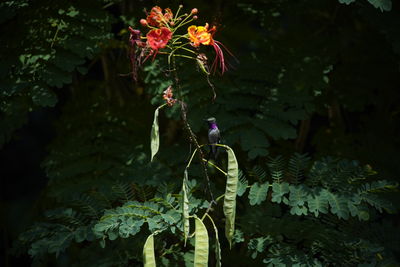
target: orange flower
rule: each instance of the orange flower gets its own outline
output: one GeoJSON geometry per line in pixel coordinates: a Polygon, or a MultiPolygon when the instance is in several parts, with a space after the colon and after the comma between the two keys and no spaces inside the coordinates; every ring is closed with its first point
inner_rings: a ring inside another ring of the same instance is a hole
{"type": "Polygon", "coordinates": [[[172,33],[169,29],[165,27],[161,27],[160,29],[154,29],[148,32],[147,35],[147,44],[152,48],[150,49],[156,50],[164,48],[172,37],[172,33]]]}
{"type": "Polygon", "coordinates": [[[188,28],[188,32],[189,38],[191,42],[191,45],[195,47],[199,47],[201,45],[199,44],[208,45],[213,45],[214,43],[213,36],[216,30],[216,28],[214,25],[211,29],[207,29],[209,28],[208,22],[204,27],[202,26],[197,26],[193,25],[188,28]]]}
{"type": "Polygon", "coordinates": [[[156,6],[152,8],[149,15],[148,15],[146,19],[148,24],[151,26],[155,27],[159,27],[165,25],[171,20],[173,19],[173,14],[170,8],[165,9],[165,13],[163,15],[161,7],[156,6]]]}
{"type": "MultiPolygon", "coordinates": [[[[223,75],[227,68],[225,61],[224,54],[221,48],[222,47],[233,57],[232,53],[228,50],[226,48],[223,44],[218,41],[213,39],[213,35],[214,35],[216,31],[216,27],[214,25],[210,30],[207,22],[205,26],[197,26],[193,25],[188,28],[188,34],[191,45],[199,48],[200,44],[205,45],[209,45],[213,46],[216,55],[211,67],[212,72],[215,73],[218,67],[223,75]]],[[[203,66],[206,65],[206,62],[200,61],[203,66]]],[[[205,72],[208,73],[208,71],[205,72]]]]}

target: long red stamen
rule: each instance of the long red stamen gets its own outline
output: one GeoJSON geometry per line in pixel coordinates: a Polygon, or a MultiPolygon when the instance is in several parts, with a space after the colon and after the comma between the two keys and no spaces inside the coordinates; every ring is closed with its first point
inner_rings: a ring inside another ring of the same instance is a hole
{"type": "Polygon", "coordinates": [[[211,67],[213,73],[215,73],[218,66],[219,65],[220,70],[221,68],[221,74],[224,74],[225,71],[227,71],[227,67],[225,63],[224,55],[222,50],[218,44],[222,44],[219,42],[214,40],[213,47],[215,51],[216,55],[211,67]]]}
{"type": "Polygon", "coordinates": [[[227,47],[220,42],[218,41],[213,40],[216,42],[220,45],[222,46],[222,48],[226,50],[230,56],[234,58],[236,62],[240,62],[239,61],[227,47]]]}

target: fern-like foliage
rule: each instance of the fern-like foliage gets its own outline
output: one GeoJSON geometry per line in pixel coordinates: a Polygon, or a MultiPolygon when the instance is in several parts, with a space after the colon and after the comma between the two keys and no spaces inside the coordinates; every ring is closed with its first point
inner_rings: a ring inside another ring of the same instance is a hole
{"type": "Polygon", "coordinates": [[[285,162],[283,157],[282,156],[278,156],[274,158],[271,158],[270,156],[269,160],[268,165],[271,177],[276,183],[280,183],[282,180],[284,176],[284,170],[285,162]]]}
{"type": "Polygon", "coordinates": [[[310,159],[306,154],[302,154],[296,153],[294,154],[293,154],[288,163],[288,174],[290,177],[290,182],[294,184],[298,184],[303,178],[305,169],[308,169],[308,163],[310,159]]]}
{"type": "Polygon", "coordinates": [[[38,223],[31,227],[31,229],[21,234],[20,239],[21,242],[30,244],[29,254],[32,256],[38,256],[49,253],[54,253],[58,255],[64,251],[74,241],[78,243],[85,241],[93,241],[95,237],[90,229],[93,226],[89,223],[85,223],[86,216],[77,212],[71,208],[67,209],[59,209],[50,211],[46,213],[47,223],[38,223]]]}
{"type": "MultiPolygon", "coordinates": [[[[340,218],[347,219],[351,216],[357,217],[361,220],[367,220],[369,217],[368,206],[376,209],[380,212],[385,211],[391,213],[395,213],[396,211],[391,202],[379,197],[379,193],[396,189],[398,184],[382,180],[361,184],[361,181],[367,180],[370,173],[369,168],[361,167],[356,161],[341,160],[330,158],[326,158],[320,161],[315,162],[306,176],[306,181],[310,180],[310,185],[316,185],[315,179],[319,179],[321,186],[308,186],[305,184],[298,184],[299,173],[304,171],[307,167],[308,161],[306,156],[296,154],[289,159],[288,170],[284,169],[283,157],[278,157],[271,160],[268,164],[272,182],[272,202],[283,203],[291,207],[290,214],[302,215],[306,215],[310,212],[317,216],[321,213],[326,214],[329,208],[331,213],[336,215],[340,218]],[[296,177],[294,184],[282,181],[285,180],[289,181],[296,177]]],[[[249,197],[251,205],[258,204],[265,201],[268,187],[268,183],[261,186],[255,182],[250,188],[249,197]],[[262,189],[265,185],[267,189],[262,189]]]]}
{"type": "MultiPolygon", "coordinates": [[[[112,241],[119,237],[126,238],[136,235],[140,230],[141,226],[147,221],[149,228],[151,232],[158,230],[163,230],[167,228],[167,225],[172,225],[176,227],[179,221],[181,216],[179,212],[173,208],[166,210],[164,206],[157,203],[151,202],[139,203],[141,202],[133,202],[129,201],[122,206],[111,210],[106,210],[104,214],[97,224],[93,228],[95,235],[103,239],[107,237],[112,241]]],[[[171,228],[172,230],[175,233],[175,228],[171,228]]]]}
{"type": "Polygon", "coordinates": [[[239,170],[239,181],[237,190],[237,194],[238,196],[242,196],[247,190],[248,185],[248,181],[242,170],[239,170]]]}
{"type": "Polygon", "coordinates": [[[264,258],[263,262],[269,266],[290,265],[297,264],[301,266],[323,266],[328,263],[334,263],[351,265],[363,263],[376,263],[375,253],[388,255],[388,262],[397,262],[393,255],[395,246],[385,246],[383,241],[356,230],[357,225],[361,225],[360,221],[364,223],[371,223],[379,216],[377,212],[396,213],[393,203],[386,199],[384,193],[397,190],[397,183],[384,180],[371,180],[374,173],[369,166],[363,167],[354,161],[344,160],[327,157],[313,163],[310,168],[308,156],[296,154],[286,162],[282,156],[270,159],[267,164],[268,170],[271,175],[266,183],[262,184],[256,182],[251,185],[248,195],[250,206],[257,205],[259,211],[253,209],[244,216],[241,222],[247,224],[241,229],[246,230],[256,226],[261,236],[252,234],[248,246],[249,252],[253,258],[257,258],[260,253],[264,258]],[[333,250],[336,256],[331,258],[333,250]],[[258,217],[263,217],[262,222],[258,217]],[[271,188],[269,193],[269,181],[271,188]],[[355,230],[358,233],[353,236],[355,230]]]}

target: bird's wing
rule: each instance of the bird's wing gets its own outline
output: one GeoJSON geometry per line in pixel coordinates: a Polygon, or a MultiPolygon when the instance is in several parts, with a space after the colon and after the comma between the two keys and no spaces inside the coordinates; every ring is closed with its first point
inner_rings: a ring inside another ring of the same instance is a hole
{"type": "Polygon", "coordinates": [[[217,129],[211,129],[210,131],[209,129],[208,139],[209,137],[209,142],[214,144],[215,143],[219,143],[220,137],[219,130],[217,129]]]}

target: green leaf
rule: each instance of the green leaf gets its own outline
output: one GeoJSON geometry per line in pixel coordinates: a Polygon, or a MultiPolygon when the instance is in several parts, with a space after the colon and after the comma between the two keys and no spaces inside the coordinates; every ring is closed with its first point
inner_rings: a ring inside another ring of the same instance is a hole
{"type": "Polygon", "coordinates": [[[290,212],[293,216],[295,214],[299,216],[303,214],[307,216],[307,207],[304,206],[307,198],[308,193],[305,187],[301,185],[300,186],[296,185],[291,185],[289,188],[290,192],[289,201],[289,205],[292,206],[290,212]]]}
{"type": "Polygon", "coordinates": [[[306,200],[306,197],[308,194],[307,190],[304,186],[300,185],[290,185],[289,188],[290,192],[289,201],[289,205],[294,206],[302,206],[304,205],[306,200]]]}
{"type": "Polygon", "coordinates": [[[346,220],[349,218],[348,201],[348,199],[343,196],[339,195],[326,191],[327,193],[326,192],[328,199],[329,204],[331,207],[331,212],[336,215],[340,218],[342,218],[346,220]]]}
{"type": "Polygon", "coordinates": [[[161,228],[162,228],[163,221],[161,216],[159,215],[158,215],[151,218],[147,218],[146,220],[148,224],[149,229],[152,233],[153,232],[161,228]]]}
{"type": "Polygon", "coordinates": [[[288,199],[285,196],[285,194],[289,193],[289,184],[285,182],[281,183],[276,183],[276,182],[272,184],[272,197],[271,201],[273,202],[280,203],[283,201],[286,205],[288,203],[288,199]]]}
{"type": "MultiPolygon", "coordinates": [[[[391,11],[392,7],[392,1],[390,0],[369,0],[367,1],[375,7],[375,8],[379,8],[382,12],[385,11],[391,11]]],[[[340,3],[349,5],[349,4],[354,2],[357,0],[338,0],[339,2],[340,3]]]]}
{"type": "Polygon", "coordinates": [[[329,206],[328,201],[328,199],[326,193],[322,192],[318,193],[320,194],[316,194],[312,195],[313,194],[308,195],[307,199],[309,211],[313,213],[317,218],[319,215],[319,213],[323,213],[324,214],[328,213],[329,206]]]}
{"type": "Polygon", "coordinates": [[[281,183],[282,177],[283,179],[284,167],[285,163],[283,157],[281,156],[274,157],[276,158],[269,157],[269,161],[267,165],[268,165],[272,178],[276,183],[281,183]]]}
{"type": "Polygon", "coordinates": [[[129,236],[133,236],[137,234],[140,231],[141,227],[145,221],[146,220],[135,220],[132,218],[128,218],[128,219],[120,224],[119,229],[119,236],[121,236],[123,238],[128,238],[129,236]]]}
{"type": "Polygon", "coordinates": [[[303,215],[307,215],[307,207],[303,206],[293,206],[295,207],[291,207],[290,214],[299,216],[303,215]]]}
{"type": "Polygon", "coordinates": [[[389,213],[393,214],[396,213],[396,209],[394,205],[389,201],[378,196],[378,195],[371,193],[367,194],[363,194],[361,195],[361,199],[370,205],[374,207],[380,212],[381,212],[384,210],[389,213]]]}
{"type": "Polygon", "coordinates": [[[288,173],[290,177],[292,183],[297,184],[298,184],[303,177],[304,175],[304,171],[308,166],[308,162],[310,158],[305,154],[294,153],[291,157],[288,164],[288,173]]]}
{"type": "Polygon", "coordinates": [[[251,205],[258,205],[262,203],[266,199],[269,187],[269,183],[264,183],[260,185],[256,182],[250,188],[249,196],[250,204],[251,205]]]}
{"type": "Polygon", "coordinates": [[[235,229],[235,233],[233,238],[233,242],[236,243],[240,243],[245,241],[244,237],[244,233],[240,230],[239,229],[235,229]]]}
{"type": "Polygon", "coordinates": [[[356,216],[358,217],[360,221],[368,221],[370,217],[368,210],[365,206],[361,205],[356,205],[355,202],[349,201],[348,204],[349,211],[351,216],[355,217],[356,216]]]}
{"type": "Polygon", "coordinates": [[[195,245],[194,266],[197,267],[208,267],[209,242],[209,239],[207,230],[203,223],[200,219],[196,217],[195,220],[195,245]]]}
{"type": "Polygon", "coordinates": [[[155,267],[156,265],[154,249],[154,236],[152,233],[146,240],[146,241],[143,248],[143,257],[144,267],[155,267]]]}
{"type": "Polygon", "coordinates": [[[349,5],[351,3],[357,1],[355,0],[338,0],[340,3],[349,5]]]}
{"type": "Polygon", "coordinates": [[[396,209],[394,205],[389,201],[379,196],[379,193],[387,192],[396,191],[398,187],[398,183],[391,182],[384,180],[378,180],[380,181],[375,181],[371,183],[364,184],[358,191],[357,200],[366,202],[367,203],[375,208],[380,212],[384,210],[389,213],[395,213],[396,209]]]}
{"type": "Polygon", "coordinates": [[[170,210],[169,210],[165,213],[161,214],[162,217],[168,224],[173,225],[177,224],[181,218],[181,216],[178,211],[172,209],[170,210]]]}
{"type": "Polygon", "coordinates": [[[238,196],[242,196],[246,191],[247,190],[248,182],[245,176],[241,170],[239,170],[239,181],[237,190],[237,194],[238,196]]]}
{"type": "Polygon", "coordinates": [[[379,8],[382,12],[385,11],[390,11],[392,8],[392,4],[391,0],[368,0],[368,2],[372,4],[375,8],[379,8]]]}
{"type": "Polygon", "coordinates": [[[253,252],[251,255],[251,256],[254,260],[256,258],[258,253],[260,253],[264,252],[265,248],[274,240],[270,237],[272,236],[265,236],[267,237],[263,237],[255,238],[251,239],[248,244],[248,249],[253,252]]]}

